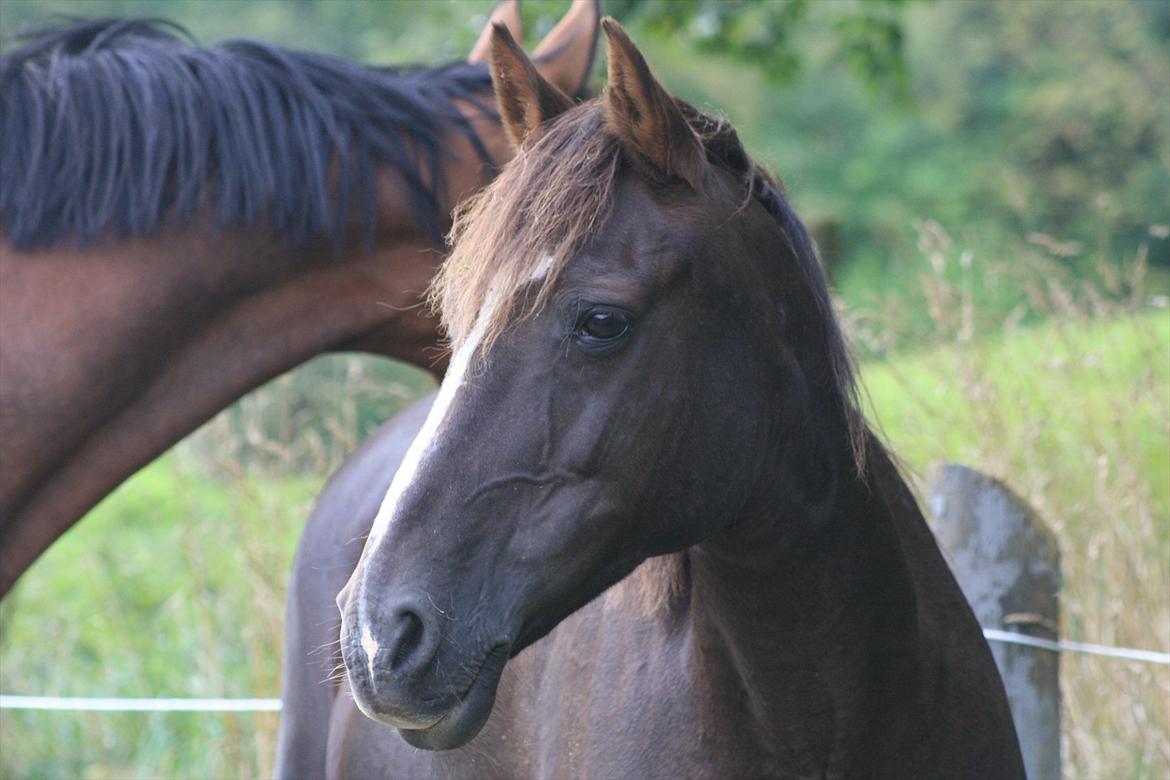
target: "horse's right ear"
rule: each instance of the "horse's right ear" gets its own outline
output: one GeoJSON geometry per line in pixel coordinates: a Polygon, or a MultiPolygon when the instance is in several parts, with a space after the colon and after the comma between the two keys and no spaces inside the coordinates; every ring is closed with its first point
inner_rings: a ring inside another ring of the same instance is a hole
{"type": "Polygon", "coordinates": [[[493,27],[490,45],[490,71],[502,121],[506,132],[514,147],[518,149],[544,123],[570,108],[572,100],[542,77],[531,61],[515,41],[505,25],[497,22],[493,27]]]}
{"type": "Polygon", "coordinates": [[[608,84],[604,100],[608,122],[627,145],[648,159],[662,172],[685,180],[697,191],[701,191],[707,167],[705,151],[702,143],[683,115],[678,105],[653,76],[643,56],[615,19],[607,17],[600,24],[607,37],[608,84]]]}

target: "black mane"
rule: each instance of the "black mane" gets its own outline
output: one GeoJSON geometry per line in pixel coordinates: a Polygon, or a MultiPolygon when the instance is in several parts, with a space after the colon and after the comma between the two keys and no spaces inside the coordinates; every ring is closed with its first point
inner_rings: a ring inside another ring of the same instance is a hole
{"type": "MultiPolygon", "coordinates": [[[[755,164],[746,153],[735,130],[725,119],[705,114],[684,101],[677,101],[688,121],[703,140],[709,160],[739,177],[745,178],[751,194],[779,224],[786,238],[789,249],[801,267],[813,300],[820,339],[812,342],[811,351],[823,358],[825,371],[823,375],[815,377],[820,385],[829,391],[830,400],[844,418],[850,445],[859,474],[864,470],[867,449],[870,445],[868,428],[863,414],[855,367],[848,343],[840,327],[815,243],[789,201],[783,186],[777,178],[755,164]]],[[[802,362],[807,368],[816,361],[806,359],[802,362]]]]}
{"type": "Polygon", "coordinates": [[[793,209],[781,187],[762,171],[756,171],[752,183],[753,194],[768,212],[780,225],[808,283],[819,318],[822,343],[814,348],[822,350],[828,374],[819,378],[822,385],[831,391],[832,401],[845,420],[850,447],[859,474],[864,472],[869,437],[869,433],[860,402],[856,371],[850,350],[833,308],[832,300],[815,244],[803,223],[793,209]]]}
{"type": "Polygon", "coordinates": [[[486,66],[457,63],[433,69],[374,69],[320,54],[295,51],[250,40],[227,41],[209,46],[194,45],[182,27],[158,20],[86,20],[22,36],[23,46],[0,57],[0,224],[10,245],[27,250],[71,238],[80,245],[105,235],[142,237],[164,224],[184,224],[201,204],[211,208],[220,224],[254,225],[264,219],[279,234],[302,242],[331,232],[338,237],[350,214],[359,214],[368,232],[374,225],[375,172],[382,166],[396,171],[406,189],[420,227],[440,243],[445,216],[437,211],[443,195],[440,160],[447,153],[442,134],[453,126],[470,138],[484,161],[487,151],[452,102],[457,98],[472,100],[491,86],[486,66]]]}

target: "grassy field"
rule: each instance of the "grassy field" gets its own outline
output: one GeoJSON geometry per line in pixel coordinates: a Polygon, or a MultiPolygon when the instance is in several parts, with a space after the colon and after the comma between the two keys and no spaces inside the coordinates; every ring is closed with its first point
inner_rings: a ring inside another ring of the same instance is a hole
{"type": "MultiPolygon", "coordinates": [[[[1048,325],[1007,338],[960,348],[948,347],[865,366],[865,376],[876,415],[894,448],[920,476],[928,465],[944,461],[972,464],[1006,482],[1035,508],[1060,539],[1064,584],[1061,596],[1063,635],[1076,640],[1170,651],[1170,314],[1159,311],[1112,321],[1048,325]]],[[[1086,778],[1170,777],[1170,668],[1065,653],[1061,662],[1066,776],[1086,778]]]]}
{"type": "MultiPolygon", "coordinates": [[[[1001,327],[994,336],[972,341],[960,320],[948,331],[940,308],[940,346],[867,361],[863,367],[875,418],[916,475],[939,461],[965,462],[1003,479],[1035,506],[1061,538],[1064,565],[1063,622],[1066,637],[1166,651],[1170,645],[1170,316],[1164,308],[1119,310],[1091,317],[1073,310],[1036,328],[1001,327]]],[[[334,451],[303,477],[271,464],[245,469],[206,455],[224,450],[232,432],[273,410],[247,407],[231,412],[127,483],[46,554],[1,608],[0,689],[7,693],[132,696],[277,696],[284,581],[297,535],[334,451]]],[[[90,714],[5,711],[0,716],[0,775],[6,778],[262,777],[271,770],[276,721],[273,714],[90,714]]],[[[1069,778],[1170,777],[1170,668],[1069,655],[1064,663],[1066,773],[1069,778]]],[[[354,380],[353,358],[333,358],[340,389],[354,380]]],[[[414,375],[392,393],[398,403],[426,385],[414,375]]],[[[853,326],[864,338],[865,322],[853,326]]]]}
{"type": "MultiPolygon", "coordinates": [[[[73,532],[65,536],[29,574],[3,608],[3,647],[0,653],[0,689],[7,692],[111,696],[278,696],[284,582],[294,546],[319,480],[291,477],[259,483],[210,479],[185,464],[181,453],[171,453],[148,467],[106,500],[73,532]]],[[[5,778],[243,777],[266,774],[273,754],[277,715],[26,713],[4,711],[0,728],[0,770],[5,778]]]]}

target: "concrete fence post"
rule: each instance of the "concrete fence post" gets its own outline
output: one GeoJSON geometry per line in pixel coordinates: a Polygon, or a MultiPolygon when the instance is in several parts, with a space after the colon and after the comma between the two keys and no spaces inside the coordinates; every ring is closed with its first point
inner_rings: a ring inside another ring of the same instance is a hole
{"type": "MultiPolygon", "coordinates": [[[[1023,501],[997,480],[960,465],[944,465],[933,470],[928,481],[928,503],[932,529],[982,627],[1015,632],[1052,640],[1059,640],[1059,553],[1056,538],[1023,501]]],[[[990,645],[1003,680],[1019,737],[1028,776],[1034,780],[1059,779],[1061,775],[1059,654],[1045,649],[992,641],[990,645]]]]}

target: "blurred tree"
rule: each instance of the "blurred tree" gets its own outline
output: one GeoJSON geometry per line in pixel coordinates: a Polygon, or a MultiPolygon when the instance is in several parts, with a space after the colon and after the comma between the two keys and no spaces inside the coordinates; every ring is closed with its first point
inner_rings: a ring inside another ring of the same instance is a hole
{"type": "Polygon", "coordinates": [[[947,3],[936,9],[930,36],[923,36],[920,60],[916,60],[916,96],[928,109],[937,128],[983,158],[969,173],[981,194],[997,202],[1004,222],[1022,232],[1037,231],[1080,243],[1084,249],[1069,254],[1089,255],[1106,235],[1128,251],[1149,240],[1152,261],[1170,266],[1170,246],[1149,229],[1170,219],[1170,4],[1162,0],[1131,0],[1127,2],[947,3]]]}
{"type": "Polygon", "coordinates": [[[770,84],[789,83],[798,77],[807,54],[806,30],[811,17],[824,17],[832,28],[837,57],[846,62],[853,75],[870,87],[904,97],[908,83],[905,59],[902,15],[904,0],[835,0],[815,3],[805,0],[610,0],[606,9],[625,24],[635,24],[653,33],[682,37],[698,51],[718,55],[758,68],[770,84]]]}

